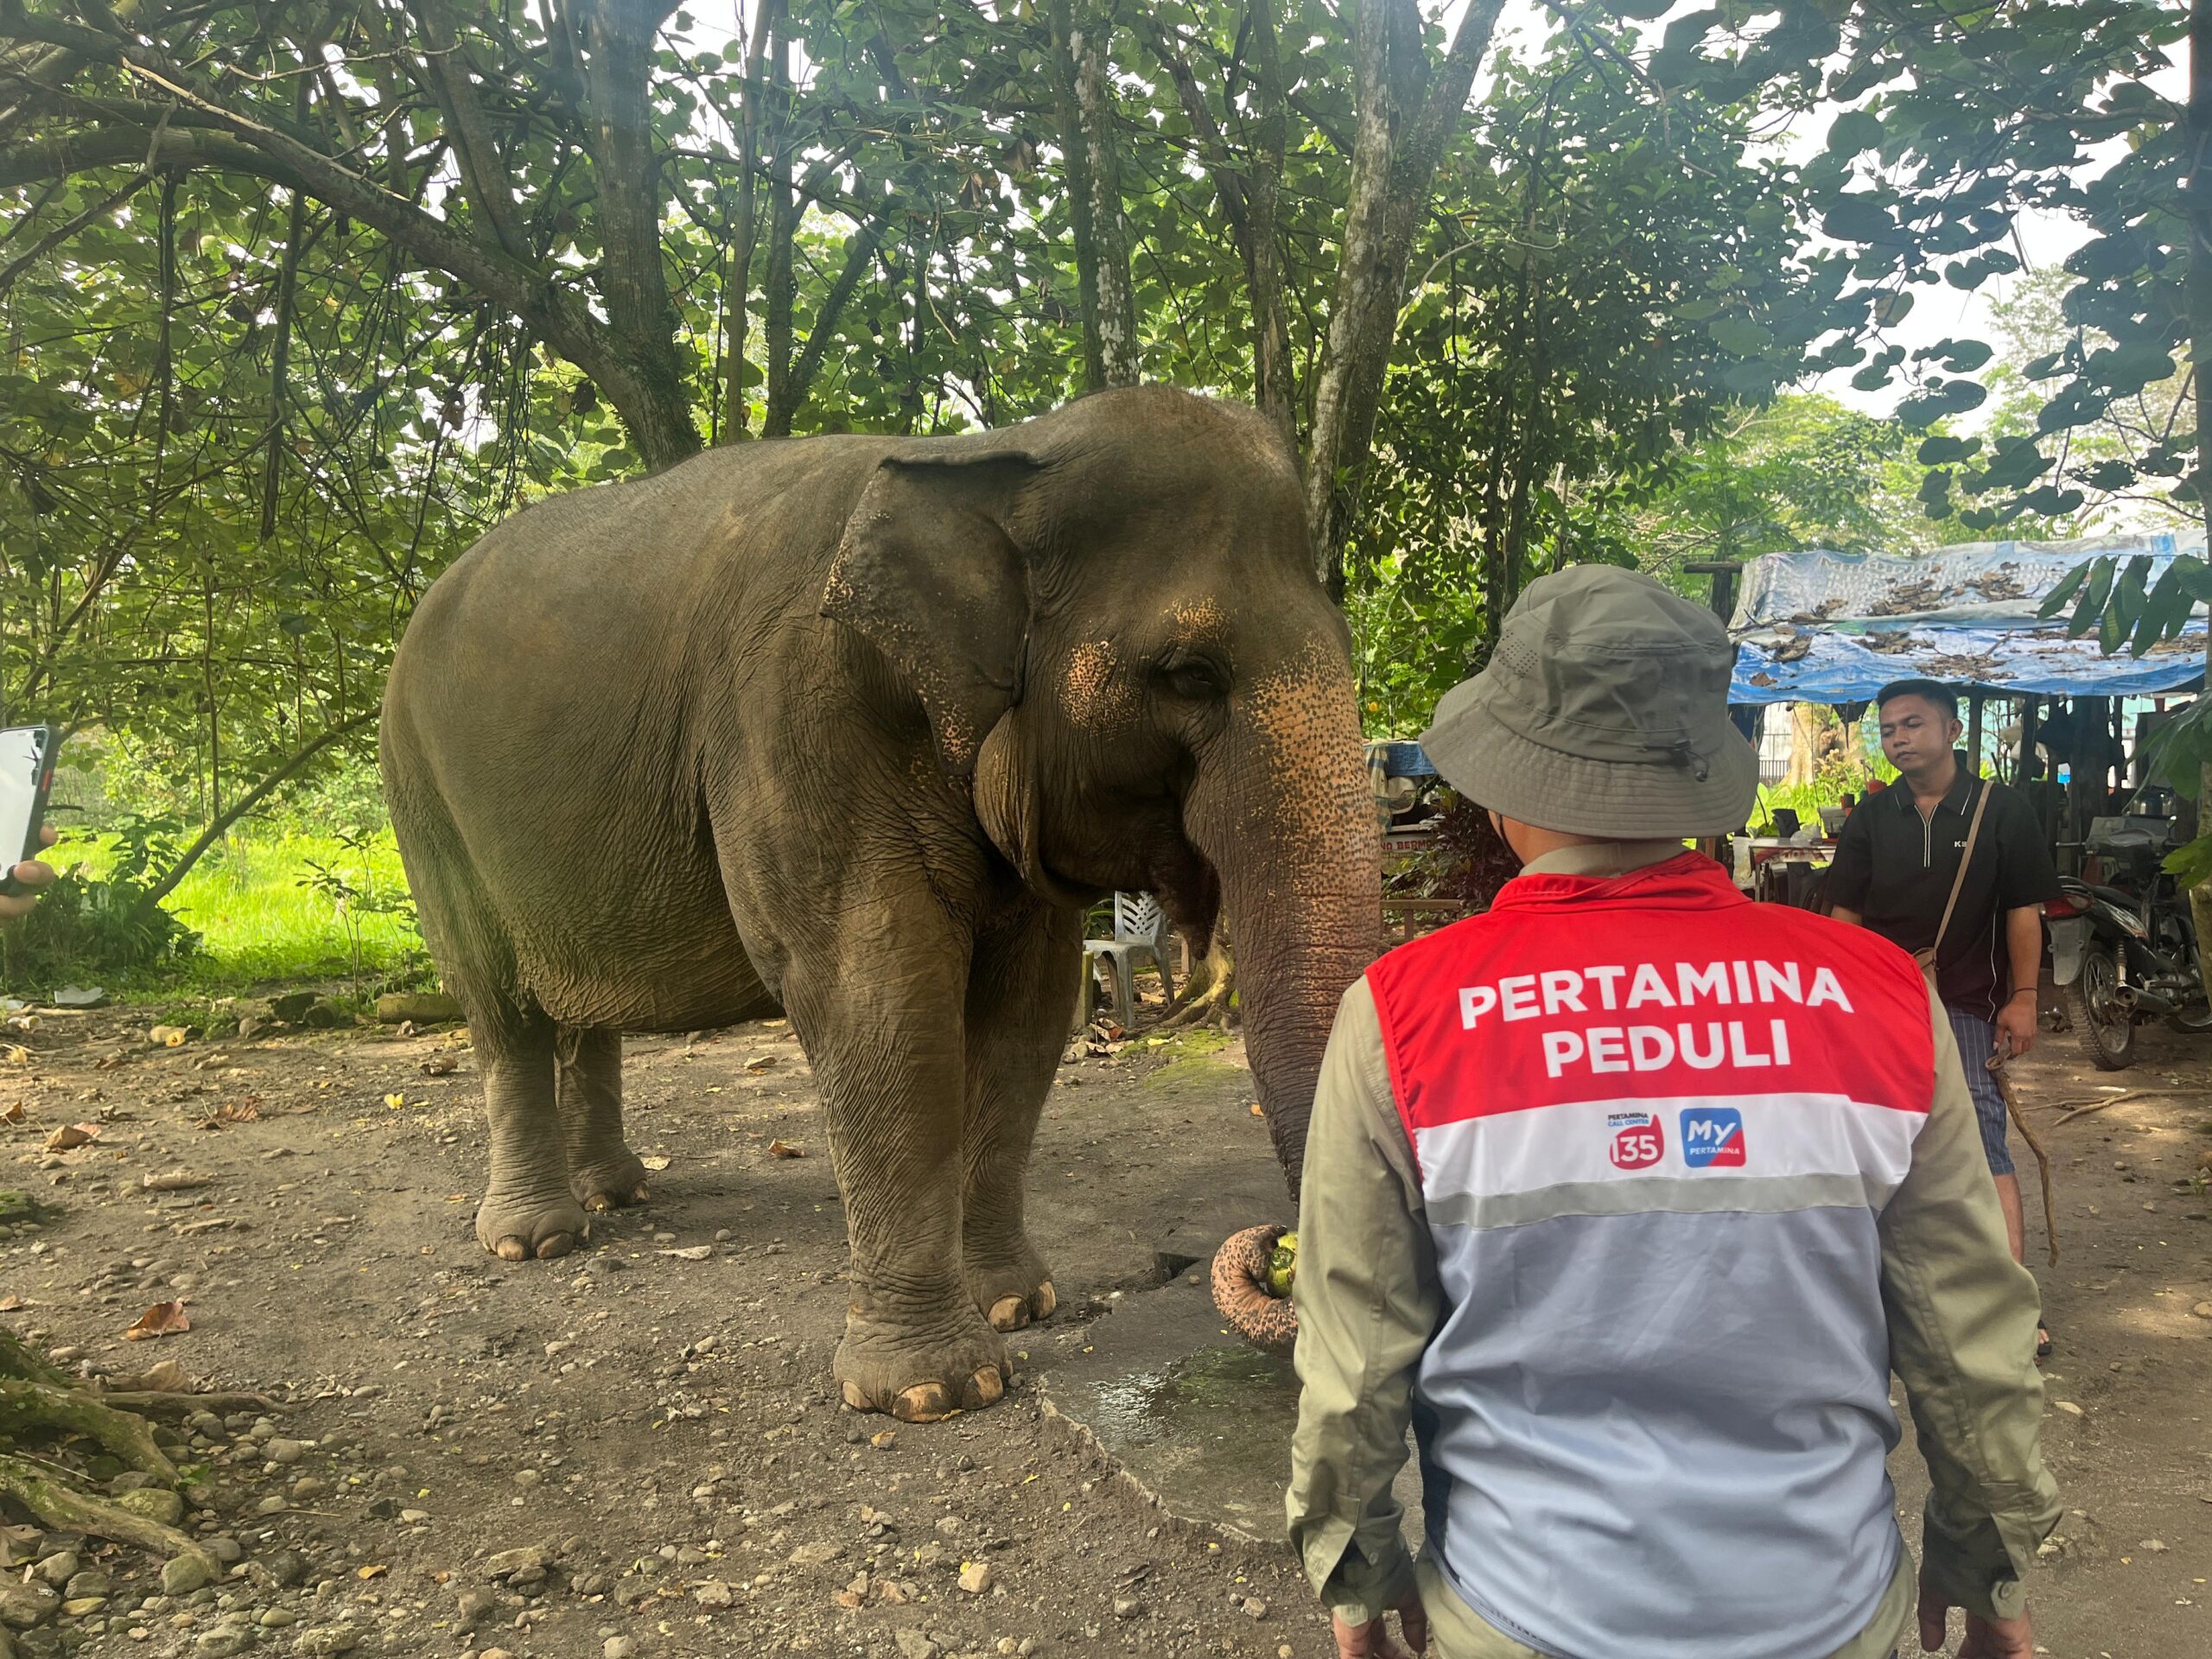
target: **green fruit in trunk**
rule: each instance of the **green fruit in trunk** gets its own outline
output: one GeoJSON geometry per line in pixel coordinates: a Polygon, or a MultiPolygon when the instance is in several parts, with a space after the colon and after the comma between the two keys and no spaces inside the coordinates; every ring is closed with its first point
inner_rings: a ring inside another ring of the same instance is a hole
{"type": "Polygon", "coordinates": [[[1269,1260],[1268,1287],[1271,1294],[1279,1299],[1292,1296],[1296,1268],[1297,1235],[1294,1230],[1282,1235],[1272,1250],[1269,1260]]]}

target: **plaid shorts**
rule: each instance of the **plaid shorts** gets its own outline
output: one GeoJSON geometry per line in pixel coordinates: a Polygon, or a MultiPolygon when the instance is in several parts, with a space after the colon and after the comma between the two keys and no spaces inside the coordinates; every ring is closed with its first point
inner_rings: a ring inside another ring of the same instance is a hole
{"type": "Polygon", "coordinates": [[[2007,1144],[2007,1117],[2002,1094],[1987,1063],[1994,1051],[1994,1026],[1986,1019],[1953,1007],[1946,1009],[1957,1043],[1969,1093],[1974,1105],[1988,1166],[1993,1176],[2012,1173],[2015,1167],[2007,1144]]]}

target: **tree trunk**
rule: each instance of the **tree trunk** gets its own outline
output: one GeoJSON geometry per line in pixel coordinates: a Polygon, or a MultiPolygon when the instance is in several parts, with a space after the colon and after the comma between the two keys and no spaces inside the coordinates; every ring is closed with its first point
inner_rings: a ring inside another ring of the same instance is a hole
{"type": "Polygon", "coordinates": [[[677,321],[663,263],[659,224],[663,201],[653,139],[650,83],[659,25],[675,8],[672,0],[601,0],[574,7],[585,56],[588,136],[602,243],[598,284],[617,350],[629,360],[633,385],[616,405],[641,456],[656,469],[696,454],[702,444],[691,418],[690,391],[675,340],[677,321]]]}
{"type": "MultiPolygon", "coordinates": [[[[764,436],[789,436],[790,383],[793,362],[793,310],[795,301],[794,245],[801,209],[793,185],[793,159],[787,124],[780,122],[767,185],[770,216],[768,259],[764,283],[764,336],[766,359],[764,436]]],[[[773,46],[774,83],[779,107],[786,107],[791,90],[789,42],[779,36],[773,46]]]]}
{"type": "Polygon", "coordinates": [[[783,0],[759,0],[747,52],[741,115],[738,201],[724,299],[728,321],[722,371],[726,430],[730,438],[745,435],[750,403],[746,395],[744,375],[750,320],[751,273],[758,226],[757,177],[761,132],[762,67],[770,37],[779,29],[783,0]]]}
{"type": "Polygon", "coordinates": [[[1478,67],[1495,27],[1503,0],[1476,0],[1465,15],[1441,70],[1432,79],[1421,46],[1422,20],[1414,0],[1369,0],[1357,8],[1355,23],[1356,125],[1351,175],[1335,296],[1316,391],[1307,480],[1307,516],[1319,575],[1332,598],[1341,600],[1344,586],[1343,552],[1352,527],[1403,296],[1409,257],[1446,142],[1459,121],[1478,67]]]}
{"type": "Polygon", "coordinates": [[[1254,148],[1247,175],[1247,221],[1243,244],[1254,337],[1254,397],[1255,406],[1275,426],[1294,454],[1298,451],[1296,365],[1292,353],[1286,315],[1276,207],[1287,145],[1287,92],[1283,82],[1273,0],[1253,0],[1246,13],[1250,23],[1249,54],[1258,105],[1254,148]]]}
{"type": "Polygon", "coordinates": [[[1074,240],[1084,347],[1086,391],[1136,384],[1139,375],[1135,304],[1105,49],[1110,25],[1087,11],[1078,16],[1071,0],[1052,0],[1052,72],[1065,178],[1074,240]]]}

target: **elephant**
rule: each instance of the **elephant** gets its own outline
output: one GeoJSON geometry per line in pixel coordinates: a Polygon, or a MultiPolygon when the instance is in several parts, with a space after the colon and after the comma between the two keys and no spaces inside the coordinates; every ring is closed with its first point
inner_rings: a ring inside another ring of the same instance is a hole
{"type": "Polygon", "coordinates": [[[1012,1376],[1004,1334],[1053,1311],[1052,1276],[1025,1230],[1025,1165],[1075,1012],[1085,907],[1112,889],[1155,892],[1179,929],[1203,942],[1224,907],[1237,950],[1240,1001],[1256,1085],[1294,1198],[1313,1087],[1337,1001],[1380,947],[1380,841],[1363,761],[1346,624],[1314,575],[1295,460],[1268,423],[1244,406],[1157,385],[1097,392],[1019,425],[949,437],[823,435],[718,447],[654,475],[546,499],[491,530],[427,588],[397,648],[383,708],[379,751],[389,808],[429,948],[468,1019],[484,1081],[490,1162],[476,1236],[503,1259],[555,1258],[588,1238],[591,1214],[647,1199],[645,1170],[622,1136],[621,1033],[695,1031],[785,1013],[814,1070],[849,1232],[851,1299],[834,1374],[847,1404],[920,1421],[992,1403],[1012,1376]]]}

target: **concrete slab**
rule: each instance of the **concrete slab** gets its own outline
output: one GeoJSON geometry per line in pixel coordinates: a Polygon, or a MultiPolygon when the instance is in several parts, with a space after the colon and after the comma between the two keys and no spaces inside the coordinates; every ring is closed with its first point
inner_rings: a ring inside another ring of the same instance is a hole
{"type": "MultiPolygon", "coordinates": [[[[1158,1290],[1130,1295],[1089,1329],[1090,1353],[1065,1353],[1039,1381],[1046,1397],[1061,1415],[1082,1427],[1121,1470],[1151,1493],[1167,1513],[1183,1521],[1262,1541],[1286,1539],[1283,1500],[1299,1387],[1290,1359],[1258,1352],[1230,1332],[1214,1308],[1200,1268],[1158,1290]]],[[[1417,1529],[1418,1478],[1410,1460],[1397,1481],[1397,1494],[1417,1529]]]]}

